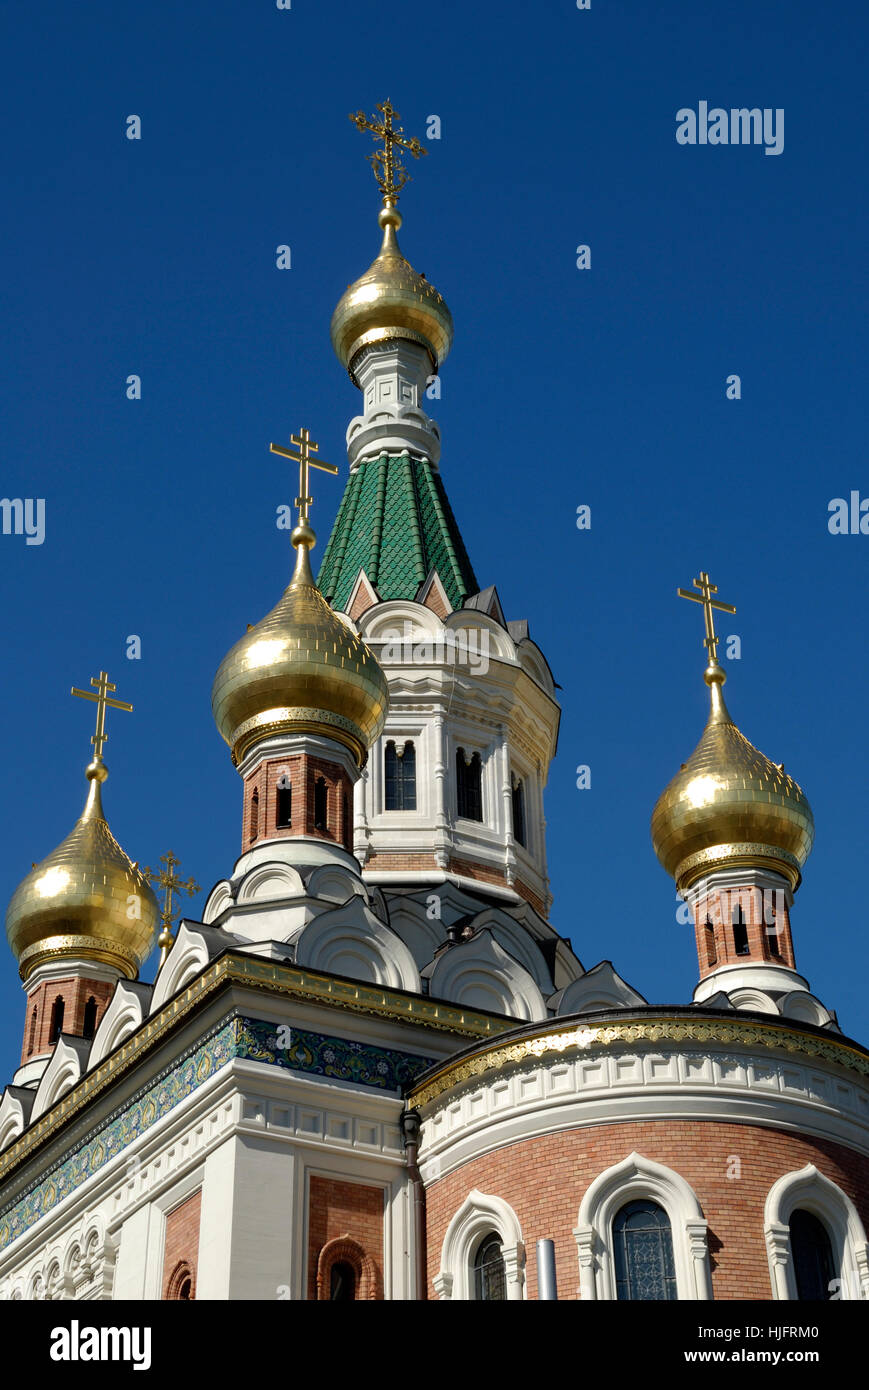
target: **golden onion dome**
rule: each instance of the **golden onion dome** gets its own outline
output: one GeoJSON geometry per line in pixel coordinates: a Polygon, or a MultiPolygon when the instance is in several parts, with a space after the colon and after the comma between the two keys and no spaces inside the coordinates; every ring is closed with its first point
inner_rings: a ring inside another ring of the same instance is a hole
{"type": "Polygon", "coordinates": [[[400,252],[396,234],[402,218],[389,199],[379,213],[379,222],[384,232],[380,253],[365,274],[347,288],[335,309],[331,323],[331,341],[336,354],[348,371],[355,385],[359,385],[353,371],[353,359],[368,345],[393,339],[405,339],[421,343],[426,349],[436,373],[450,351],[454,333],[452,315],[442,296],[424,277],[416,272],[400,252]]]}
{"type": "Polygon", "coordinates": [[[365,764],[368,749],[383,729],[388,705],[388,686],[382,669],[368,646],[335,614],[318,589],[311,572],[308,552],[315,535],[305,522],[296,527],[291,538],[298,551],[294,577],[277,605],[235,644],[220,664],[212,688],[212,711],[220,733],[230,747],[235,765],[259,739],[282,732],[314,732],[339,742],[350,750],[360,768],[365,764]]]}
{"type": "Polygon", "coordinates": [[[98,757],[85,770],[90,786],[84,811],[66,839],[22,880],[12,897],[6,915],[7,938],[25,982],[37,966],[50,959],[64,956],[96,961],[113,966],[133,980],[153,948],[159,911],[156,898],[147,880],[113,837],[103,813],[100,787],[109,771],[98,757]]]}
{"type": "Polygon", "coordinates": [[[801,788],[783,769],[759,752],[733,724],[721,691],[727,675],[717,663],[711,663],[704,674],[711,696],[711,712],[698,746],[661,795],[652,814],[651,835],[657,857],[682,891],[716,868],[747,864],[776,870],[796,888],[813,843],[814,823],[810,806],[801,788]]]}

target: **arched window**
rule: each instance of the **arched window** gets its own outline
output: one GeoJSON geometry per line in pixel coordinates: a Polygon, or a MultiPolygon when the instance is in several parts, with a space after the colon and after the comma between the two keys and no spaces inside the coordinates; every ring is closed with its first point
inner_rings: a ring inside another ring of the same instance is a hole
{"type": "Polygon", "coordinates": [[[36,1006],[34,1006],[31,1016],[28,1049],[28,1055],[33,1053],[35,1045],[35,1038],[38,1013],[36,1006]]]}
{"type": "Polygon", "coordinates": [[[672,1237],[669,1218],[662,1207],[647,1198],[629,1202],[618,1211],[613,1220],[613,1245],[617,1300],[675,1301],[677,1297],[672,1237]]]}
{"type": "Polygon", "coordinates": [[[330,1274],[330,1301],[356,1301],[356,1274],[350,1263],[339,1261],[331,1265],[330,1274]]]}
{"type": "Polygon", "coordinates": [[[321,777],[316,780],[314,788],[314,828],[323,831],[327,830],[327,788],[325,780],[321,777]]]}
{"type": "Polygon", "coordinates": [[[195,1289],[192,1269],[187,1261],[180,1261],[173,1270],[167,1285],[165,1297],[167,1301],[195,1301],[195,1289]]]}
{"type": "Polygon", "coordinates": [[[412,741],[405,742],[401,752],[397,751],[396,743],[391,740],[385,746],[385,810],[416,810],[416,778],[415,747],[412,741]]]}
{"type": "Polygon", "coordinates": [[[52,1043],[56,1042],[62,1031],[63,1026],[65,1005],[62,996],[57,996],[53,1004],[52,1008],[49,1041],[52,1043]]]}
{"type": "Polygon", "coordinates": [[[283,774],[277,781],[277,799],[276,828],[289,828],[292,824],[292,788],[290,779],[287,774],[283,774]]]}
{"type": "Polygon", "coordinates": [[[258,788],[254,788],[251,798],[250,807],[250,819],[249,842],[252,843],[257,839],[258,833],[259,807],[259,801],[258,788]]]}
{"type": "Polygon", "coordinates": [[[708,914],[707,915],[705,925],[705,935],[707,962],[709,966],[715,965],[717,961],[717,956],[715,943],[714,926],[708,914]]]}
{"type": "Polygon", "coordinates": [[[482,768],[480,755],[477,751],[470,756],[466,755],[464,748],[458,748],[456,755],[456,771],[457,813],[460,818],[483,822],[482,806],[481,774],[482,768]]]}
{"type": "Polygon", "coordinates": [[[774,895],[765,893],[763,917],[764,923],[764,933],[766,941],[768,954],[777,958],[781,956],[781,952],[775,906],[769,899],[774,895]]]}
{"type": "Polygon", "coordinates": [[[733,909],[732,918],[734,949],[736,955],[748,955],[750,952],[747,929],[743,907],[739,905],[733,909]]]}
{"type": "Polygon", "coordinates": [[[524,789],[522,780],[513,777],[511,787],[513,834],[515,841],[524,847],[526,843],[524,797],[524,789]]]}
{"type": "Polygon", "coordinates": [[[96,1030],[97,1014],[97,1000],[92,996],[88,998],[85,1006],[83,1024],[83,1037],[86,1039],[93,1039],[96,1030]]]}
{"type": "Polygon", "coordinates": [[[798,1208],[792,1212],[789,1224],[792,1257],[797,1291],[797,1298],[801,1301],[829,1301],[832,1296],[836,1274],[830,1237],[822,1222],[811,1212],[798,1208]]]}
{"type": "Polygon", "coordinates": [[[473,1298],[482,1301],[506,1301],[506,1273],[501,1240],[496,1234],[489,1234],[479,1243],[473,1262],[473,1298]]]}

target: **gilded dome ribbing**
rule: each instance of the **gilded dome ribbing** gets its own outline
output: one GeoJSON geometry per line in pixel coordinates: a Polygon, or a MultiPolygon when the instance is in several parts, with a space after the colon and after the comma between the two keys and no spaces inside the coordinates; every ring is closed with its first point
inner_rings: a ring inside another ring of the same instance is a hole
{"type": "Polygon", "coordinates": [[[331,341],[336,354],[357,384],[353,371],[353,359],[368,345],[393,339],[406,339],[421,343],[428,351],[435,373],[448,355],[454,333],[452,315],[441,294],[409,264],[399,249],[396,233],[401,224],[400,213],[388,202],[378,216],[384,235],[380,252],[365,274],[347,288],[335,309],[331,323],[331,341]]]}
{"type": "Polygon", "coordinates": [[[108,773],[102,759],[96,759],[86,768],[90,787],[85,809],[66,839],[24,878],[11,898],[6,917],[7,938],[25,981],[40,963],[61,956],[98,961],[115,967],[129,978],[135,978],[154,945],[159,910],[155,895],[141,871],[129,858],[110,832],[102,807],[100,785],[108,773]]]}
{"type": "Polygon", "coordinates": [[[697,748],[660,796],[652,815],[651,834],[657,858],[682,890],[718,867],[747,863],[777,870],[796,888],[813,843],[814,825],[810,804],[798,784],[750,743],[732,721],[723,698],[724,670],[715,663],[706,668],[705,679],[710,688],[711,712],[697,748]]]}
{"type": "Polygon", "coordinates": [[[281,732],[315,732],[343,743],[353,754],[360,768],[384,725],[388,703],[388,687],[384,673],[370,649],[332,610],[313,581],[307,547],[313,543],[313,531],[300,525],[292,535],[299,548],[295,574],[278,604],[237,642],[222,661],[212,687],[212,708],[215,721],[237,764],[257,740],[281,732]]]}

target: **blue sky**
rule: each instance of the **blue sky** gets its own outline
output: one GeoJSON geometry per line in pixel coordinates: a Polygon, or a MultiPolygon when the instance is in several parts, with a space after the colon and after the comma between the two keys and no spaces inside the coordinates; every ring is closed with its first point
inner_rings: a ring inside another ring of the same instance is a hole
{"type": "MultiPolygon", "coordinates": [[[[83,803],[92,711],[68,694],[104,666],[136,712],[111,718],[105,803],[112,829],[134,859],[151,864],[170,846],[206,889],[230,872],[240,844],[241,785],[210,718],[210,680],[224,652],[276,600],[288,573],[287,535],[274,527],[275,508],[295,491],[265,445],[306,421],[328,459],[343,460],[344,431],[359,398],[330,349],[329,316],[344,287],[367,267],[378,247],[376,188],[348,112],[390,96],[412,134],[438,113],[443,131],[402,196],[402,250],[444,293],[456,321],[456,343],[441,376],[442,473],[481,584],[497,583],[508,617],[526,617],[562,688],[564,719],[546,800],[555,924],[589,967],[605,957],[654,1003],[688,1001],[698,972],[691,931],[677,923],[675,891],[653,856],[647,825],[656,796],[697,742],[705,717],[701,612],[674,595],[705,567],[739,612],[723,629],[742,636],[742,660],[729,663],[728,703],[743,732],[801,782],[814,808],[818,837],[792,917],[797,964],[849,1033],[866,1037],[864,921],[866,593],[869,536],[830,536],[829,499],[869,490],[865,448],[866,254],[865,6],[745,0],[726,6],[595,0],[587,12],[568,2],[380,6],[348,0],[238,3],[69,6],[53,1],[6,11],[0,107],[4,129],[2,494],[46,499],[45,543],[0,535],[6,677],[0,686],[4,822],[0,899],[68,832],[83,803]],[[784,109],[784,149],[676,144],[676,111],[699,104],[784,109]],[[275,247],[292,245],[293,270],[276,270],[275,247]],[[125,139],[125,118],[142,116],[142,141],[125,139]],[[125,659],[127,635],[142,636],[142,660],[125,659]],[[128,374],[142,376],[142,400],[125,399],[128,374]],[[728,374],[741,375],[742,400],[725,399],[728,374]],[[576,530],[577,505],[592,506],[591,531],[576,530]],[[591,789],[575,789],[576,765],[592,767],[591,789]],[[576,270],[576,245],[591,245],[591,269],[576,270]]],[[[5,1076],[17,1065],[24,1001],[11,955],[0,973],[5,1076]]],[[[321,477],[313,516],[322,554],[342,485],[321,477]]]]}

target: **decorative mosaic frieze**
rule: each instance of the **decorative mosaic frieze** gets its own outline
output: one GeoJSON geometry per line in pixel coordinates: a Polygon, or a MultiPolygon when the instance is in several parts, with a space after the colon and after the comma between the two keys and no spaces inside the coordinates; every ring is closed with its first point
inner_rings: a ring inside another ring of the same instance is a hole
{"type": "Polygon", "coordinates": [[[432,1064],[433,1059],[245,1017],[234,1017],[221,1025],[183,1058],[79,1144],[75,1152],[60,1159],[28,1192],[0,1210],[0,1250],[4,1249],[37,1222],[232,1060],[239,1058],[388,1091],[411,1083],[432,1064]]]}

